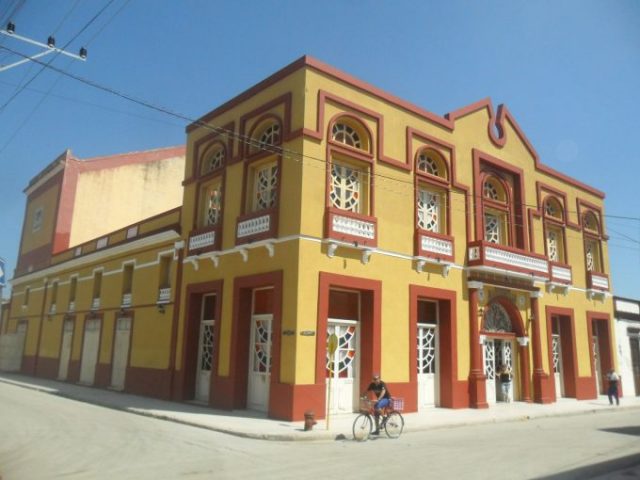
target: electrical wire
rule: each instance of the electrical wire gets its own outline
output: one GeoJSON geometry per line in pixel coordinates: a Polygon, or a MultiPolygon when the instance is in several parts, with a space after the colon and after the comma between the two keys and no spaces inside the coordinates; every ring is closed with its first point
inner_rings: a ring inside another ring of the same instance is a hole
{"type": "MultiPolygon", "coordinates": [[[[61,54],[57,51],[47,63],[34,59],[30,59],[43,67],[21,88],[10,97],[0,108],[0,115],[8,105],[47,68],[55,68],[50,64],[61,54]]],[[[107,4],[86,23],[79,32],[70,39],[60,50],[64,50],[90,26],[115,0],[109,0],[107,4]]],[[[0,45],[0,48],[5,49],[25,58],[30,58],[22,54],[6,47],[0,45]]],[[[56,70],[60,71],[62,70],[58,69],[56,70]]]]}
{"type": "MultiPolygon", "coordinates": [[[[88,79],[75,75],[34,59],[35,62],[43,64],[47,68],[58,72],[68,77],[92,87],[147,108],[179,119],[219,134],[226,138],[232,138],[252,147],[297,160],[307,159],[322,163],[321,168],[325,168],[328,162],[324,159],[274,145],[266,144],[257,140],[224,128],[212,125],[192,118],[184,114],[170,110],[166,107],[155,105],[145,100],[136,98],[131,95],[121,92],[88,79]]],[[[413,196],[413,180],[405,180],[375,173],[363,172],[370,180],[403,184],[410,187],[413,196]]],[[[607,214],[603,214],[602,217],[638,221],[640,222],[640,218],[607,214]]],[[[465,192],[465,196],[477,202],[483,198],[480,194],[465,192]]],[[[520,206],[538,210],[540,206],[521,202],[520,206]]],[[[449,187],[445,189],[450,193],[462,193],[454,188],[449,187]]],[[[565,210],[565,213],[578,213],[577,211],[565,210]]],[[[19,55],[19,53],[5,47],[1,47],[19,55]]],[[[467,212],[465,207],[465,213],[470,216],[473,212],[467,212]]],[[[400,195],[403,192],[397,191],[400,195]]],[[[517,225],[521,227],[525,225],[517,225]]]]}

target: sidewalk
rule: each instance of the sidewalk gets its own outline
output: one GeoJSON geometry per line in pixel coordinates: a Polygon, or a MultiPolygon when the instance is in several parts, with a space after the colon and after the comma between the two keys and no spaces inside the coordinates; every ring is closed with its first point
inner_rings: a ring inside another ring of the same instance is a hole
{"type": "MultiPolygon", "coordinates": [[[[10,373],[0,372],[0,382],[80,401],[141,415],[250,438],[281,441],[350,439],[354,414],[337,415],[330,418],[329,430],[325,421],[320,419],[312,431],[304,431],[302,422],[290,422],[269,419],[260,413],[243,410],[231,411],[216,410],[189,403],[179,403],[160,400],[117,392],[10,373]]],[[[485,410],[433,408],[417,413],[404,413],[405,422],[405,433],[486,423],[524,421],[537,418],[599,413],[615,409],[640,409],[640,397],[622,397],[620,407],[610,406],[606,396],[601,396],[597,399],[580,401],[573,399],[562,399],[556,403],[544,405],[518,402],[494,405],[485,410]]]]}

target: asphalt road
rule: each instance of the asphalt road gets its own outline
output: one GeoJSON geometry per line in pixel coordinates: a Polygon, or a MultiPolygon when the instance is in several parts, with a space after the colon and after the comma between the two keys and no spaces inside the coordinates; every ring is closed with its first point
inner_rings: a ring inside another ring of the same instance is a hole
{"type": "Polygon", "coordinates": [[[637,411],[632,410],[455,428],[405,434],[398,440],[381,438],[359,444],[351,440],[323,442],[281,442],[247,439],[83,403],[7,384],[0,383],[0,474],[2,480],[43,479],[203,479],[384,478],[389,480],[421,478],[502,479],[557,478],[640,478],[640,422],[637,411]]]}

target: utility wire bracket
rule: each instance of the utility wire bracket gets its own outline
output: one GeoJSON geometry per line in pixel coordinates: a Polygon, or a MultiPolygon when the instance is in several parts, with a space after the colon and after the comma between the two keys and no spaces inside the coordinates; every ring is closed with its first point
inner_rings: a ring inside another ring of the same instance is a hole
{"type": "Polygon", "coordinates": [[[75,54],[56,47],[54,38],[50,36],[47,43],[42,43],[20,35],[15,33],[15,26],[11,22],[7,25],[7,29],[0,29],[0,34],[1,34],[19,41],[40,47],[42,50],[35,54],[10,64],[0,65],[0,72],[5,71],[9,69],[53,53],[61,54],[80,61],[86,61],[87,51],[84,47],[81,48],[79,54],[75,54]]]}

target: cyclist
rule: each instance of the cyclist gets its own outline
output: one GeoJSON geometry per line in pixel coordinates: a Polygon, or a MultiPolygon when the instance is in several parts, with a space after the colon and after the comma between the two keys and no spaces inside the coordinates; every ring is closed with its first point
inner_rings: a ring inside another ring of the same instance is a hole
{"type": "Polygon", "coordinates": [[[368,385],[367,392],[372,391],[376,397],[376,402],[374,406],[375,430],[372,434],[379,435],[379,418],[382,409],[390,405],[391,399],[390,393],[385,383],[381,379],[379,374],[375,373],[373,376],[373,381],[368,385]]]}

